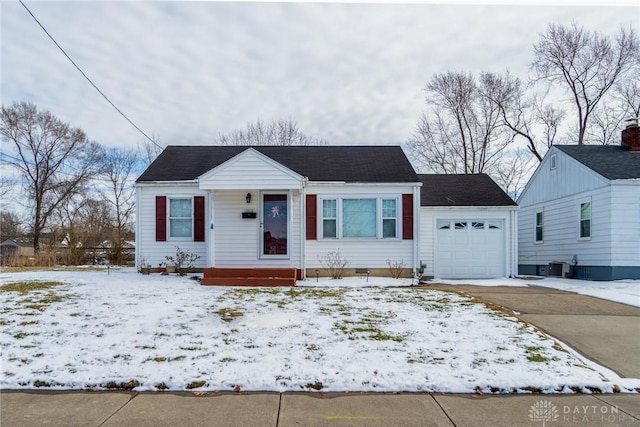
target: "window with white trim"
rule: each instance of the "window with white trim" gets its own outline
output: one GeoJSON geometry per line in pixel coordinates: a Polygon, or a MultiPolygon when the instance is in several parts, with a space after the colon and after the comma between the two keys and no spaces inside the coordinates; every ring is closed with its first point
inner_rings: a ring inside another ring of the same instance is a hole
{"type": "Polygon", "coordinates": [[[397,198],[336,198],[321,199],[322,214],[321,229],[320,235],[324,238],[386,238],[398,238],[399,208],[397,198]]]}
{"type": "Polygon", "coordinates": [[[543,241],[543,237],[544,219],[543,211],[539,211],[535,213],[535,242],[541,242],[543,241]]]}
{"type": "Polygon", "coordinates": [[[591,202],[584,202],[580,204],[580,211],[579,238],[591,238],[591,202]]]}
{"type": "Polygon", "coordinates": [[[337,238],[337,199],[327,199],[322,201],[322,234],[323,238],[337,238]]]}
{"type": "Polygon", "coordinates": [[[553,153],[550,158],[550,169],[552,170],[556,169],[557,165],[557,154],[555,153],[553,153]]]}
{"type": "Polygon", "coordinates": [[[169,213],[168,217],[169,221],[169,237],[176,238],[189,238],[193,237],[193,205],[192,198],[169,198],[169,213]]]}
{"type": "Polygon", "coordinates": [[[382,199],[382,238],[394,238],[398,236],[396,236],[397,224],[397,199],[382,199]]]}

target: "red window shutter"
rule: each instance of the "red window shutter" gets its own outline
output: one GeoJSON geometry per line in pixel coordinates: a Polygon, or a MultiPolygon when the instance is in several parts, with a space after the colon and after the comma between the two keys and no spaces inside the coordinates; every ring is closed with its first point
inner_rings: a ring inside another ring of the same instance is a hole
{"type": "Polygon", "coordinates": [[[193,204],[194,208],[194,241],[201,242],[205,241],[205,196],[195,196],[193,204]]]}
{"type": "Polygon", "coordinates": [[[402,225],[402,238],[405,240],[413,240],[413,194],[402,194],[402,214],[403,218],[402,225]]]}
{"type": "Polygon", "coordinates": [[[155,205],[156,213],[156,241],[167,241],[166,235],[167,207],[166,196],[156,196],[156,207],[155,205]]]}
{"type": "Polygon", "coordinates": [[[317,195],[309,194],[306,197],[306,240],[317,240],[317,195]]]}

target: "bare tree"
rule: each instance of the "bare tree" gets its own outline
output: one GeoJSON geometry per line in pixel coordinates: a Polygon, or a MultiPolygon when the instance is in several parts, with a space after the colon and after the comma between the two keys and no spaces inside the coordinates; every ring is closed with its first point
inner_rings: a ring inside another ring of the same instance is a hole
{"type": "Polygon", "coordinates": [[[103,176],[105,182],[108,187],[108,196],[106,200],[111,206],[113,210],[113,214],[112,257],[112,261],[117,264],[122,264],[123,260],[123,245],[126,236],[131,228],[131,222],[135,207],[135,191],[133,183],[136,168],[140,161],[139,155],[135,150],[116,148],[112,148],[106,151],[103,176]]]}
{"type": "Polygon", "coordinates": [[[496,104],[500,112],[503,125],[507,127],[512,134],[514,141],[519,139],[525,141],[527,148],[540,162],[546,152],[554,143],[560,126],[564,117],[564,112],[546,101],[547,93],[528,95],[527,87],[508,71],[504,74],[490,73],[481,73],[482,87],[486,89],[484,95],[496,104]]]}
{"type": "Polygon", "coordinates": [[[501,188],[515,200],[521,193],[538,163],[535,158],[531,156],[527,150],[521,149],[517,149],[505,152],[499,164],[494,167],[491,174],[492,177],[501,188]]]}
{"type": "Polygon", "coordinates": [[[220,134],[218,142],[221,145],[250,145],[254,146],[273,145],[285,146],[300,145],[304,146],[311,145],[324,145],[325,141],[307,135],[300,131],[295,121],[291,119],[282,119],[266,123],[259,119],[254,123],[248,123],[245,129],[236,130],[226,134],[220,134]]]}
{"type": "Polygon", "coordinates": [[[4,240],[18,237],[23,234],[22,226],[22,222],[20,218],[15,213],[11,211],[4,210],[0,212],[0,240],[4,241],[4,240]]]}
{"type": "Polygon", "coordinates": [[[153,133],[151,136],[154,142],[152,142],[146,139],[139,143],[138,149],[139,153],[139,157],[142,161],[145,167],[150,165],[158,156],[163,150],[163,146],[160,142],[160,138],[153,133]]]}
{"type": "Polygon", "coordinates": [[[29,226],[34,236],[34,250],[38,253],[40,237],[53,213],[74,195],[82,191],[91,178],[95,175],[101,164],[102,148],[99,144],[89,141],[83,131],[63,122],[47,111],[38,111],[35,105],[22,101],[9,107],[2,107],[0,133],[5,140],[13,144],[17,156],[9,158],[9,162],[22,174],[25,192],[29,195],[33,213],[29,226]]]}
{"type": "Polygon", "coordinates": [[[632,28],[621,28],[614,40],[598,32],[591,32],[574,24],[570,26],[550,24],[545,32],[534,46],[534,58],[531,67],[536,77],[561,86],[570,94],[576,109],[576,121],[578,133],[578,144],[584,144],[591,118],[605,94],[631,69],[638,66],[639,44],[637,35],[632,28]]]}
{"type": "Polygon", "coordinates": [[[84,263],[89,255],[88,251],[95,251],[96,248],[100,247],[110,233],[113,220],[111,216],[112,210],[110,205],[107,201],[84,197],[84,195],[78,194],[68,200],[57,209],[54,217],[57,227],[56,233],[61,242],[68,250],[66,263],[76,265],[84,263]]]}
{"type": "Polygon", "coordinates": [[[503,130],[501,112],[497,106],[486,94],[489,90],[484,79],[479,82],[470,74],[450,71],[444,74],[436,74],[426,86],[428,111],[422,116],[416,130],[409,141],[409,148],[415,158],[422,167],[436,173],[480,173],[490,171],[499,160],[503,150],[511,143],[511,138],[503,130]]]}

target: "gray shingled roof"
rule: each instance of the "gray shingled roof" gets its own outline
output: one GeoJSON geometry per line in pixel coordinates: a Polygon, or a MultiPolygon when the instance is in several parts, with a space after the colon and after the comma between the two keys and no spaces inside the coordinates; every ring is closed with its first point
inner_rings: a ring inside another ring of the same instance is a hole
{"type": "Polygon", "coordinates": [[[640,178],[640,152],[631,152],[617,145],[606,146],[598,145],[556,145],[555,147],[589,168],[608,179],[612,180],[617,179],[636,179],[640,178]]]}
{"type": "Polygon", "coordinates": [[[421,206],[518,206],[487,174],[427,174],[425,175],[418,175],[423,185],[421,189],[421,206]]]}
{"type": "MultiPolygon", "coordinates": [[[[397,146],[254,146],[253,148],[284,166],[313,181],[376,182],[380,183],[409,182],[419,182],[418,177],[405,155],[401,147],[397,146]]],[[[249,148],[245,146],[168,146],[137,180],[136,182],[193,180],[249,148]]]]}

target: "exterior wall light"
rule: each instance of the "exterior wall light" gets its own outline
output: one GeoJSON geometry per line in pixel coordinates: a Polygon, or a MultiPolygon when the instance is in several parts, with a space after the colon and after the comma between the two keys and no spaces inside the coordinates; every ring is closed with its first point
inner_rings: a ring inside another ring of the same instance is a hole
{"type": "Polygon", "coordinates": [[[251,193],[247,193],[246,198],[245,196],[246,202],[247,204],[251,203],[252,196],[251,193]]]}

